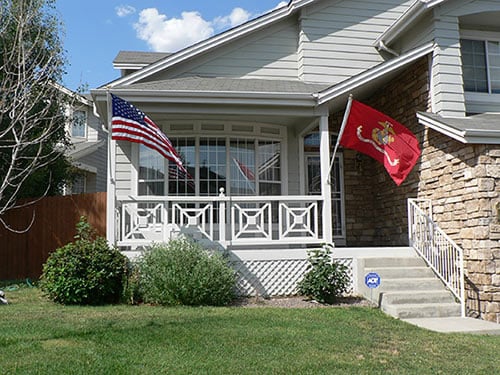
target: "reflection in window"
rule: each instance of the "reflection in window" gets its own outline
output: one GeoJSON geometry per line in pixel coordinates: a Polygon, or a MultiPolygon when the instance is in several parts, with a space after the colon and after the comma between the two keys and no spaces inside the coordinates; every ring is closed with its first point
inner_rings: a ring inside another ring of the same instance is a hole
{"type": "Polygon", "coordinates": [[[477,92],[500,93],[500,42],[496,41],[461,39],[461,48],[464,88],[466,91],[477,92]]]}
{"type": "Polygon", "coordinates": [[[281,195],[281,165],[280,160],[281,148],[280,142],[274,141],[259,141],[257,147],[258,147],[257,152],[258,174],[259,178],[259,195],[281,195]]]}
{"type": "Polygon", "coordinates": [[[139,195],[164,195],[165,173],[165,159],[156,151],[141,144],[139,151],[139,195]]]}
{"type": "Polygon", "coordinates": [[[72,124],[71,129],[71,136],[74,137],[82,137],[82,138],[86,136],[86,132],[87,116],[86,112],[82,110],[77,110],[73,112],[72,124]]]}
{"type": "Polygon", "coordinates": [[[218,196],[221,187],[225,189],[226,194],[237,195],[281,195],[281,145],[279,141],[259,141],[251,139],[229,139],[225,137],[202,138],[197,141],[195,138],[184,137],[172,138],[171,141],[181,158],[185,167],[193,178],[192,180],[180,172],[175,163],[166,161],[158,152],[141,145],[139,151],[140,166],[139,177],[139,195],[193,195],[197,193],[202,196],[218,196]],[[164,173],[167,166],[169,173],[164,173]]]}
{"type": "Polygon", "coordinates": [[[195,174],[196,157],[195,148],[195,140],[191,138],[176,138],[171,140],[173,145],[180,157],[183,163],[183,165],[192,178],[182,173],[174,162],[169,161],[168,168],[168,191],[169,195],[177,195],[181,196],[186,195],[195,195],[195,184],[194,180],[195,174]]]}
{"type": "Polygon", "coordinates": [[[219,189],[222,187],[226,189],[226,143],[225,138],[206,138],[200,140],[199,173],[200,195],[203,196],[213,196],[219,194],[219,189]]]}

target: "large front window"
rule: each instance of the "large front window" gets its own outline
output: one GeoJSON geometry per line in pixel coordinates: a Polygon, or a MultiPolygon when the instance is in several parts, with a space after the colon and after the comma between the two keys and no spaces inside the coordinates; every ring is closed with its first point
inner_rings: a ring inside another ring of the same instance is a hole
{"type": "Polygon", "coordinates": [[[139,146],[139,195],[190,195],[215,196],[219,194],[221,187],[229,195],[281,195],[281,142],[276,140],[266,140],[231,137],[170,137],[171,141],[179,154],[192,179],[180,173],[174,163],[166,161],[159,153],[144,146],[139,146]]]}
{"type": "Polygon", "coordinates": [[[464,87],[465,91],[475,92],[496,93],[500,93],[500,41],[483,40],[461,39],[462,68],[463,68],[464,87]]]}

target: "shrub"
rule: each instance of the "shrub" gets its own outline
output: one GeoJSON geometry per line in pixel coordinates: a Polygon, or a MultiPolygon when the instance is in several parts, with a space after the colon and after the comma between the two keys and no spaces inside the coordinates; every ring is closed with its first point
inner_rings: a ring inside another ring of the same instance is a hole
{"type": "Polygon", "coordinates": [[[298,285],[298,290],[299,294],[310,297],[322,303],[332,303],[340,296],[347,291],[349,284],[349,277],[347,273],[347,267],[339,263],[331,258],[331,251],[329,247],[325,246],[321,249],[316,249],[308,252],[308,257],[309,263],[308,271],[298,285]]]}
{"type": "Polygon", "coordinates": [[[229,265],[224,257],[218,253],[205,250],[200,245],[184,238],[173,240],[165,244],[156,244],[147,250],[139,262],[139,269],[140,279],[139,283],[144,302],[165,305],[211,305],[215,306],[226,305],[234,298],[235,282],[235,273],[229,265]]]}
{"type": "Polygon", "coordinates": [[[95,231],[83,216],[76,227],[77,231],[74,241],[58,249],[49,256],[43,268],[40,287],[51,300],[64,304],[89,304],[93,305],[118,302],[121,296],[126,275],[126,268],[127,260],[118,250],[108,246],[106,239],[96,236],[95,231]]]}

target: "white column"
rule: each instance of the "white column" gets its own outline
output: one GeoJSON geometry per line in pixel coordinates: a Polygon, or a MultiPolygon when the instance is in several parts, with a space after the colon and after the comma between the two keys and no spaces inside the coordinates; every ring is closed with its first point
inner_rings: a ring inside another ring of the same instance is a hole
{"type": "Polygon", "coordinates": [[[321,176],[321,188],[323,200],[323,210],[322,214],[323,224],[323,237],[326,243],[333,244],[332,225],[332,213],[331,190],[329,174],[330,170],[330,140],[328,120],[328,115],[323,115],[320,119],[319,132],[320,130],[320,154],[321,176]]]}

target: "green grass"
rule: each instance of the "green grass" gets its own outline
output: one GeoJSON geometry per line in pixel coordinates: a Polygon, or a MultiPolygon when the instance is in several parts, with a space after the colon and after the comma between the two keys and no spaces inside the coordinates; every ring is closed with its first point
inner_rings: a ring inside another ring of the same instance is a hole
{"type": "Polygon", "coordinates": [[[480,336],[460,334],[442,334],[426,331],[391,318],[372,308],[291,309],[230,307],[226,308],[170,308],[146,306],[115,306],[93,307],[61,306],[47,301],[36,288],[22,288],[8,293],[10,305],[0,306],[0,374],[495,374],[500,373],[500,336],[480,336]]]}

